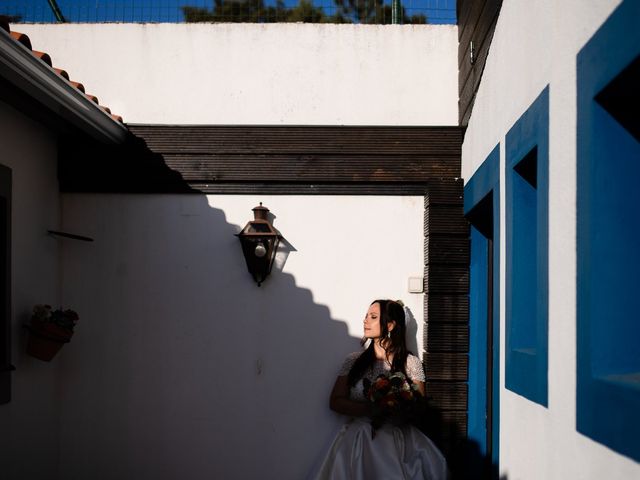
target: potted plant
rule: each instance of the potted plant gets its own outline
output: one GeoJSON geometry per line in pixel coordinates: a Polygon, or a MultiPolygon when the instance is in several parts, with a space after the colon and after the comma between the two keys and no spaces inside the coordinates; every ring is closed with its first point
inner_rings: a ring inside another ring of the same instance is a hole
{"type": "Polygon", "coordinates": [[[64,344],[69,342],[74,332],[75,325],[79,319],[78,314],[74,311],[69,309],[65,310],[59,309],[53,310],[51,306],[47,305],[36,305],[33,310],[33,314],[30,323],[27,327],[30,333],[27,348],[27,354],[44,361],[49,361],[54,357],[64,344]]]}

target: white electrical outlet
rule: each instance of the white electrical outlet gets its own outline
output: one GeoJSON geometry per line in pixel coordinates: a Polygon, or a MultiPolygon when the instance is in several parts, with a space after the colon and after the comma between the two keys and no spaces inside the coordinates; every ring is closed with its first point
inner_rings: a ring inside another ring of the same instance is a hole
{"type": "Polygon", "coordinates": [[[411,293],[423,293],[424,289],[424,281],[423,277],[409,277],[408,282],[408,292],[411,293]]]}

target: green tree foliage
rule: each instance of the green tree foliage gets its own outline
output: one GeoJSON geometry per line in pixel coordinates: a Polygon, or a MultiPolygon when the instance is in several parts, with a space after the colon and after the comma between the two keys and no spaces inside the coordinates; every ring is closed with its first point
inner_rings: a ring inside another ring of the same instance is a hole
{"type": "Polygon", "coordinates": [[[185,22],[236,22],[259,23],[292,22],[322,23],[328,20],[325,16],[321,7],[315,7],[309,0],[301,0],[295,8],[286,8],[283,0],[277,0],[276,6],[266,6],[263,0],[235,0],[231,1],[215,0],[213,10],[198,7],[182,6],[185,22]]]}
{"type": "MultiPolygon", "coordinates": [[[[371,24],[392,24],[392,8],[390,4],[385,4],[383,0],[334,0],[337,9],[336,16],[353,20],[358,23],[371,24]]],[[[405,8],[401,7],[400,17],[403,23],[416,24],[424,24],[427,20],[425,15],[420,14],[407,17],[405,8]]]]}
{"type": "MultiPolygon", "coordinates": [[[[287,8],[282,0],[277,0],[275,6],[266,6],[263,0],[214,0],[214,10],[198,7],[182,6],[185,22],[235,22],[258,23],[291,22],[320,23],[353,23],[376,24],[390,24],[392,18],[391,5],[384,4],[384,0],[334,0],[335,6],[335,15],[326,15],[321,7],[314,6],[311,0],[300,0],[297,6],[292,8],[287,8]]],[[[423,24],[427,22],[426,15],[415,15],[408,17],[403,6],[400,14],[404,23],[417,24],[423,24]]]]}
{"type": "Polygon", "coordinates": [[[288,22],[322,23],[329,21],[331,17],[325,16],[322,7],[315,7],[311,1],[304,0],[300,0],[299,4],[294,8],[288,10],[287,16],[285,21],[288,22]]]}

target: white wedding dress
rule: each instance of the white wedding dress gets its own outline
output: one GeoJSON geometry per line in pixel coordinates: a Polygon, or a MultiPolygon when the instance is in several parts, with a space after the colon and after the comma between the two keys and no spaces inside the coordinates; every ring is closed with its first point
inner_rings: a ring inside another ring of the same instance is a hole
{"type": "MultiPolygon", "coordinates": [[[[377,430],[373,439],[370,419],[362,417],[352,419],[340,429],[318,471],[311,478],[319,480],[446,480],[447,476],[446,462],[442,454],[428,437],[415,427],[410,425],[400,427],[386,424],[377,430]]],[[[413,381],[424,381],[425,377],[420,360],[412,354],[407,358],[406,373],[413,381]]],[[[372,381],[381,373],[389,374],[390,368],[387,362],[377,361],[364,377],[372,381]]],[[[350,390],[350,398],[357,401],[366,401],[362,379],[350,390]]],[[[348,355],[338,375],[347,375],[353,364],[361,352],[356,352],[348,355]]]]}

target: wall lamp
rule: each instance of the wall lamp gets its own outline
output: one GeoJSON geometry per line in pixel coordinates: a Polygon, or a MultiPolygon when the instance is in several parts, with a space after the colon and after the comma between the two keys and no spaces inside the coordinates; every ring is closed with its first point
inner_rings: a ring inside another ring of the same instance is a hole
{"type": "Polygon", "coordinates": [[[250,273],[259,286],[271,272],[273,264],[279,243],[282,237],[269,221],[268,216],[269,209],[263,206],[261,201],[260,205],[252,209],[254,213],[254,220],[247,223],[247,225],[236,235],[240,240],[247,267],[250,273]]]}

